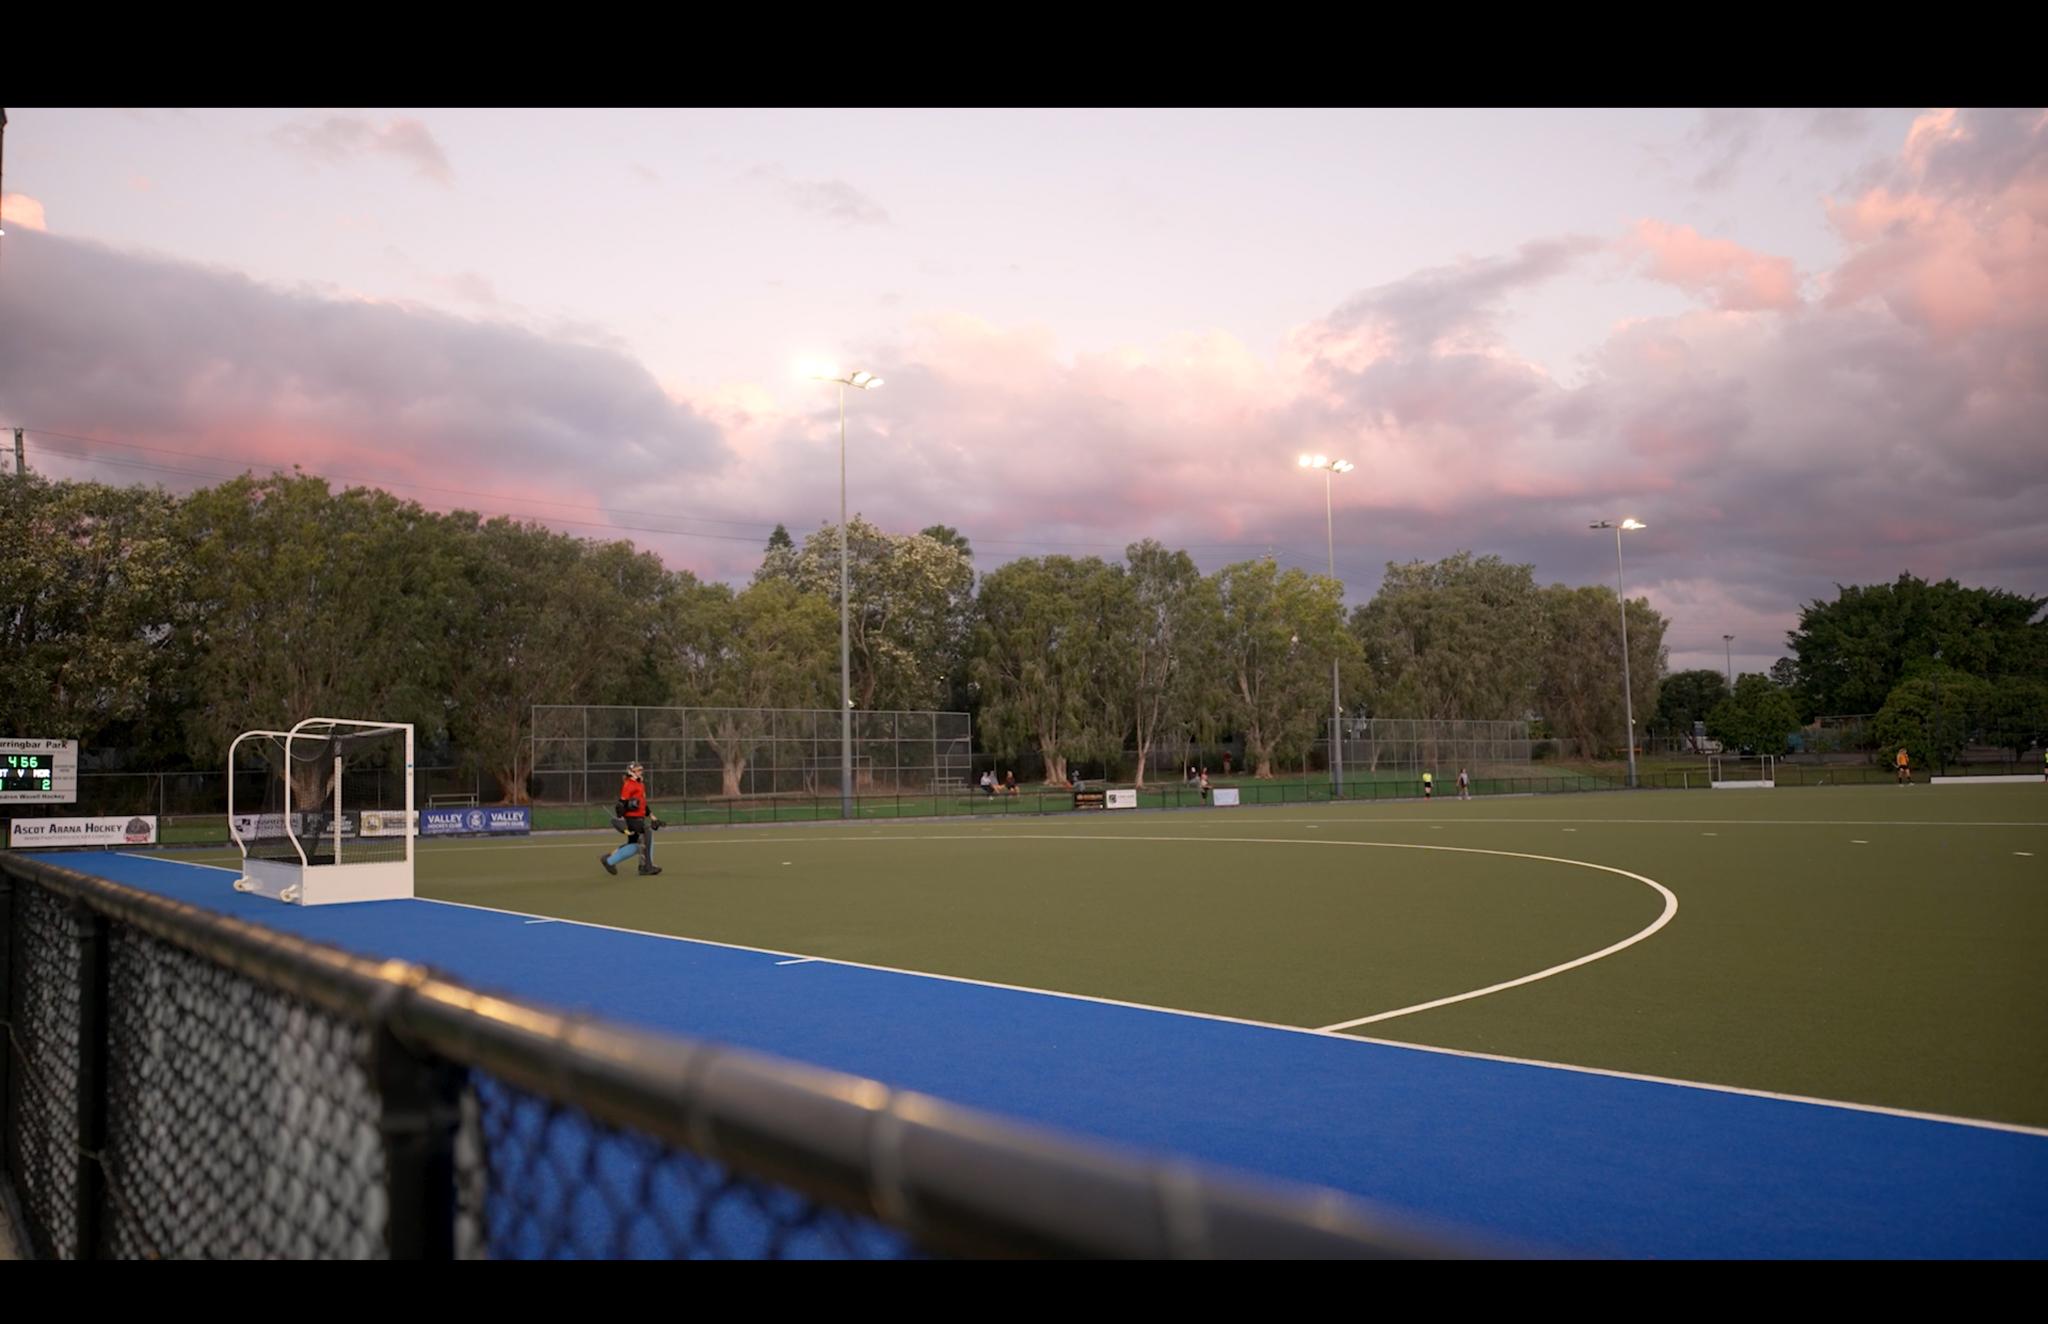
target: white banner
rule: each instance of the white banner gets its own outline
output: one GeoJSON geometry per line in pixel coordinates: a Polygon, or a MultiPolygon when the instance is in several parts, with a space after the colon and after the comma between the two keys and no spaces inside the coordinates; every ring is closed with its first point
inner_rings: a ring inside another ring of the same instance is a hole
{"type": "MultiPolygon", "coordinates": [[[[366,837],[405,836],[407,816],[404,811],[364,811],[361,815],[361,835],[366,837]]],[[[418,818],[416,810],[411,817],[412,832],[417,836],[418,818]]]]}
{"type": "Polygon", "coordinates": [[[1106,797],[1106,807],[1111,810],[1120,809],[1133,809],[1137,807],[1137,793],[1135,789],[1108,789],[1106,797]]]}
{"type": "MultiPolygon", "coordinates": [[[[284,815],[277,813],[264,814],[237,814],[231,816],[235,834],[245,840],[262,839],[267,840],[284,838],[287,834],[284,815]]],[[[302,829],[303,819],[302,814],[294,813],[291,817],[291,832],[296,833],[302,829]]]]}
{"type": "Polygon", "coordinates": [[[1213,790],[1213,803],[1217,806],[1236,806],[1240,805],[1239,788],[1231,787],[1218,787],[1213,790]]]}
{"type": "Polygon", "coordinates": [[[115,816],[102,818],[48,818],[16,819],[11,823],[10,846],[14,848],[56,848],[96,845],[140,845],[155,844],[157,840],[157,816],[115,816]]]}

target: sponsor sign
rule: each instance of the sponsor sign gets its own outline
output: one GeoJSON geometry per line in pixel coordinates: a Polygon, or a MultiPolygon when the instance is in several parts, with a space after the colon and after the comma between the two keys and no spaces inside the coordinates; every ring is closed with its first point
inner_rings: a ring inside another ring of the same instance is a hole
{"type": "Polygon", "coordinates": [[[1131,788],[1111,789],[1106,794],[1106,808],[1113,810],[1118,809],[1135,809],[1137,805],[1137,791],[1131,788]]]}
{"type": "MultiPolygon", "coordinates": [[[[231,816],[235,835],[244,840],[275,840],[287,836],[285,815],[279,814],[237,814],[231,816]]],[[[295,812],[290,819],[291,829],[295,834],[303,826],[303,816],[295,812]]]]}
{"type": "Polygon", "coordinates": [[[531,832],[531,808],[526,806],[508,807],[491,807],[427,809],[419,812],[420,836],[469,835],[523,835],[531,832]]]}
{"type": "Polygon", "coordinates": [[[1238,806],[1240,802],[1240,795],[1239,788],[1233,787],[1220,787],[1213,790],[1213,803],[1217,806],[1238,806]]]}
{"type": "Polygon", "coordinates": [[[0,803],[75,803],[78,749],[76,740],[0,738],[0,803]]]}
{"type": "Polygon", "coordinates": [[[1073,807],[1077,810],[1081,809],[1098,810],[1105,808],[1105,793],[1101,791],[1078,791],[1073,794],[1073,807]]]}
{"type": "Polygon", "coordinates": [[[481,811],[485,816],[485,831],[490,835],[513,834],[523,835],[531,833],[531,809],[526,806],[510,807],[487,807],[481,811]]]}
{"type": "Polygon", "coordinates": [[[113,816],[100,818],[55,818],[15,819],[11,825],[10,846],[17,848],[56,848],[97,845],[140,845],[155,844],[157,840],[157,816],[113,816]]]}
{"type": "MultiPolygon", "coordinates": [[[[366,837],[388,837],[405,835],[407,816],[403,811],[365,811],[361,814],[360,833],[366,837]]],[[[415,812],[411,821],[415,835],[418,830],[418,816],[415,812]]]]}

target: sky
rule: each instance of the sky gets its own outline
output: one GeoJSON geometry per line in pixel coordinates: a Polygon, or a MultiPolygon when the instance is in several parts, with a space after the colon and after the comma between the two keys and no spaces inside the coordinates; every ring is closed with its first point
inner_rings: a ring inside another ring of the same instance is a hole
{"type": "Polygon", "coordinates": [[[447,508],[522,515],[585,537],[623,536],[702,576],[744,582],[778,521],[799,537],[838,517],[839,393],[799,365],[871,369],[886,385],[846,401],[849,506],[893,531],[946,523],[968,535],[982,572],[1020,554],[1118,554],[1143,536],[1189,549],[1206,570],[1258,555],[1319,572],[1326,564],[1322,479],[1295,465],[1304,450],[1355,463],[1331,488],[1335,565],[1353,604],[1369,600],[1386,563],[1476,551],[1533,563],[1542,582],[1614,583],[1613,539],[1587,524],[1627,516],[1626,588],[1667,614],[1672,668],[1700,666],[1767,669],[1805,602],[1907,572],[2048,596],[2048,115],[2038,109],[1143,111],[104,110],[9,108],[0,204],[0,426],[22,426],[39,472],[186,488],[243,470],[291,465],[447,508]]]}

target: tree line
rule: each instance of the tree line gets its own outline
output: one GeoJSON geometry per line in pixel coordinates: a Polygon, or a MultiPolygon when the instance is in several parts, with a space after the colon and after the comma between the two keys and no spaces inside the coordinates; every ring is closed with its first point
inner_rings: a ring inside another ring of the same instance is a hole
{"type": "MultiPolygon", "coordinates": [[[[217,767],[237,732],[311,714],[372,715],[413,722],[424,747],[458,750],[516,803],[531,778],[531,706],[542,703],[832,709],[838,706],[838,527],[829,525],[798,541],[779,525],[747,585],[706,582],[624,542],[574,538],[519,519],[433,511],[374,489],[332,490],[322,478],[295,473],[245,476],[185,494],[25,477],[0,486],[0,732],[79,739],[83,748],[118,750],[140,768],[217,767]]],[[[851,688],[856,708],[971,711],[982,751],[1002,758],[1036,753],[1054,781],[1079,764],[1152,778],[1187,747],[1236,736],[1256,777],[1299,765],[1325,731],[1334,661],[1350,715],[1542,720],[1589,752],[1623,743],[1620,616],[1611,588],[1538,584],[1533,567],[1473,554],[1389,566],[1378,594],[1347,615],[1335,580],[1255,558],[1203,575],[1186,552],[1141,540],[1119,561],[1058,555],[1018,559],[977,577],[969,541],[945,525],[898,536],[857,518],[848,523],[851,688]]],[[[1800,703],[1840,703],[1839,678],[1867,685],[1878,628],[1824,616],[1801,624],[1816,642],[1798,658],[1800,703]]],[[[1942,624],[1941,668],[2034,666],[2041,658],[1999,635],[2025,600],[1994,599],[1999,627],[1942,624]]],[[[1629,671],[1639,718],[1659,709],[1667,622],[1642,599],[1628,601],[1629,671]]],[[[738,720],[711,735],[735,789],[756,737],[738,720]]],[[[1941,683],[1942,673],[1900,668],[1904,680],[1941,683]]]]}
{"type": "Polygon", "coordinates": [[[1937,766],[1955,761],[1970,745],[2004,749],[2016,759],[2048,738],[2048,619],[2040,619],[2048,598],[1902,575],[1890,584],[1838,587],[1835,599],[1809,601],[1788,639],[1792,654],[1777,661],[1767,674],[1742,674],[1731,691],[1721,671],[1693,669],[1665,678],[1656,719],[1668,732],[1686,733],[1696,721],[1732,747],[1782,754],[1797,731],[1827,717],[1853,731],[1851,746],[1887,754],[1904,746],[1917,766],[1937,766]]]}

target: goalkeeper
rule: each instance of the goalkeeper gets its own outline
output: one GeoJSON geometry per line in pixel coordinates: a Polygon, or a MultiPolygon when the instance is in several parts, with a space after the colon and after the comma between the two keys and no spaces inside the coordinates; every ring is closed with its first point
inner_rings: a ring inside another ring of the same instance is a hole
{"type": "Polygon", "coordinates": [[[618,864],[638,853],[640,857],[638,872],[644,876],[659,875],[663,870],[652,862],[653,833],[662,825],[649,811],[643,766],[637,762],[629,765],[621,787],[613,821],[614,827],[627,835],[627,843],[601,856],[601,862],[608,873],[616,876],[618,864]]]}

